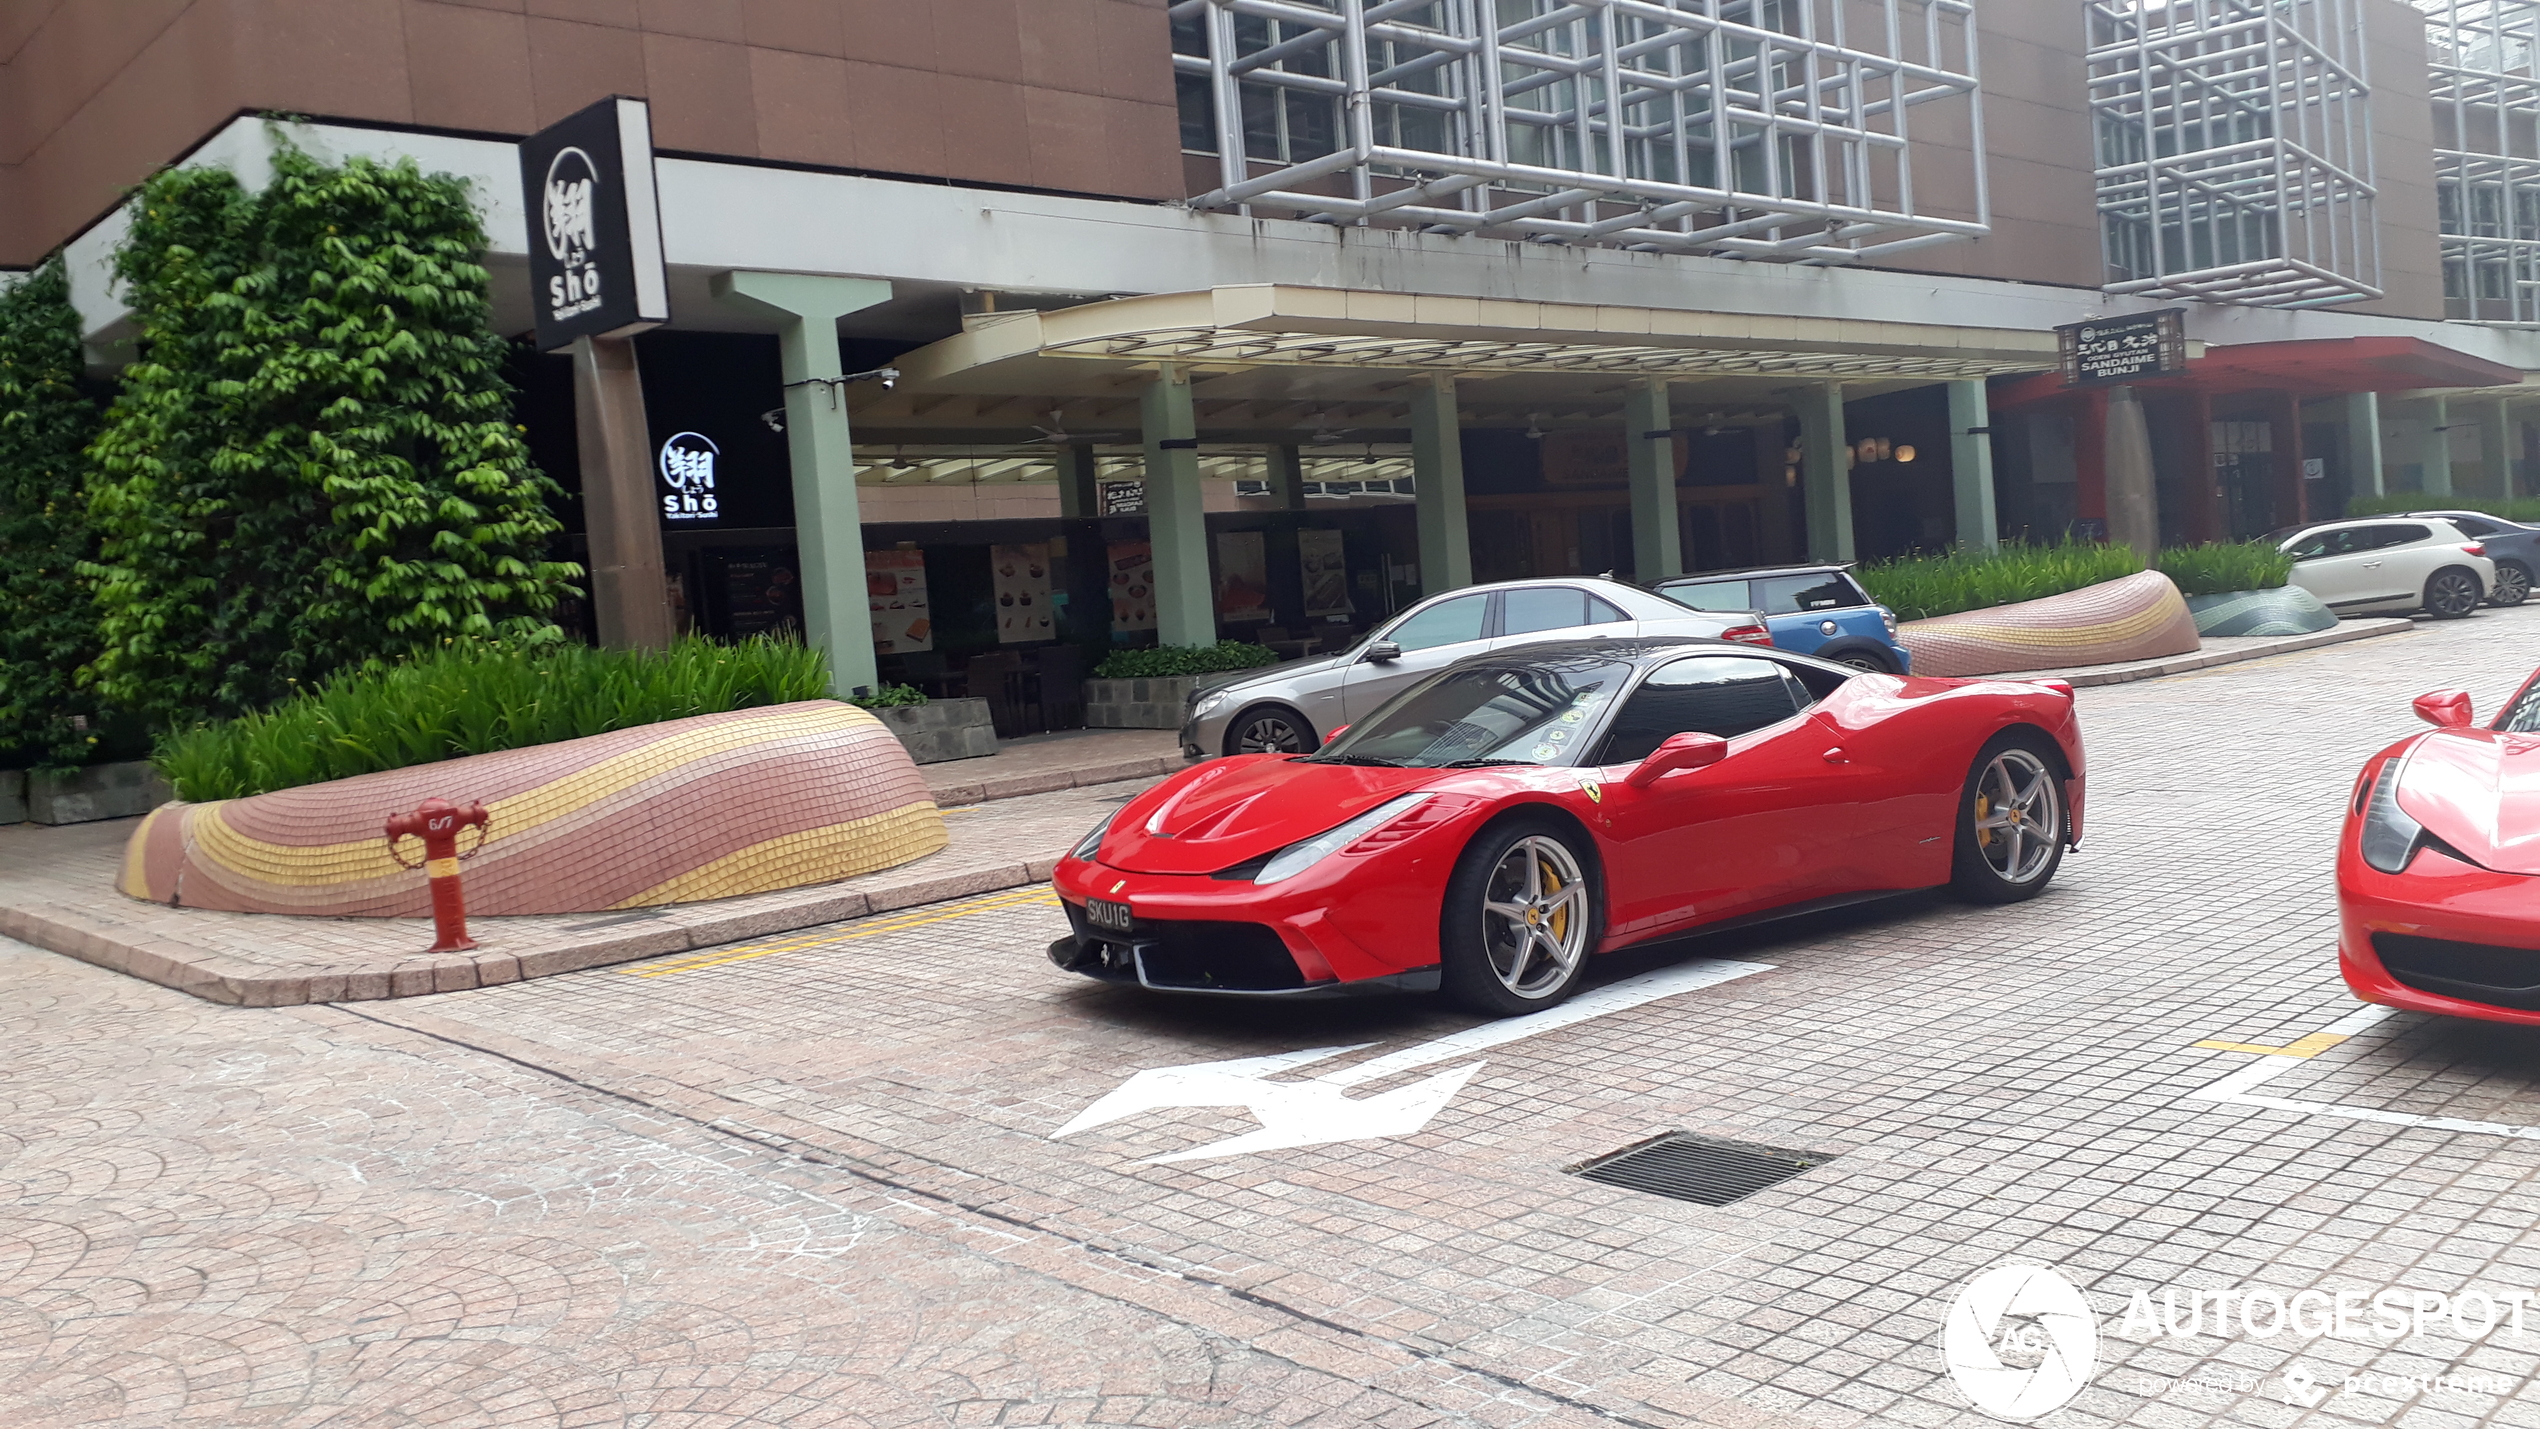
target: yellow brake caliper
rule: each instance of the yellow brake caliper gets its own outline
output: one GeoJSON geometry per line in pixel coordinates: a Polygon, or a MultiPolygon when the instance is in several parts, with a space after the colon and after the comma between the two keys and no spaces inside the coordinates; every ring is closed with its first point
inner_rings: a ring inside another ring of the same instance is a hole
{"type": "Polygon", "coordinates": [[[1980,793],[1975,808],[1975,814],[1978,824],[1977,833],[1980,847],[1989,846],[1992,841],[1993,834],[1991,829],[1983,826],[1983,820],[1989,815],[1990,805],[1989,797],[1980,793]]]}
{"type": "MultiPolygon", "coordinates": [[[[1548,893],[1557,895],[1564,886],[1558,873],[1548,862],[1539,859],[1539,865],[1548,893]]],[[[1567,906],[1563,906],[1553,913],[1550,923],[1552,933],[1557,942],[1566,937],[1567,906]]]]}

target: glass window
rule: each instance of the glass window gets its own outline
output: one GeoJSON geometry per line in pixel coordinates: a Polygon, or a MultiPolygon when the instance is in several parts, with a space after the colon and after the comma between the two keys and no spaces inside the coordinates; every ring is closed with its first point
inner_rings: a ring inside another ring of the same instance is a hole
{"type": "Polygon", "coordinates": [[[1407,652],[1480,639],[1487,610],[1487,596],[1478,594],[1450,599],[1413,613],[1395,626],[1383,637],[1407,652]]]}
{"type": "Polygon", "coordinates": [[[1769,615],[1805,613],[1849,607],[1862,603],[1848,580],[1839,571],[1801,576],[1784,576],[1759,579],[1754,583],[1760,610],[1769,615]]]}
{"type": "Polygon", "coordinates": [[[2403,546],[2430,539],[2433,533],[2427,526],[2414,524],[2395,524],[2370,528],[2373,539],[2369,544],[2358,549],[2379,549],[2403,546]]]}
{"type": "Polygon", "coordinates": [[[1510,589],[1502,592],[1502,635],[1518,635],[1547,630],[1571,628],[1586,624],[1586,598],[1584,593],[1572,588],[1547,587],[1510,589]]]}
{"type": "Polygon", "coordinates": [[[1590,595],[1586,597],[1587,609],[1587,624],[1598,624],[1626,622],[1632,619],[1625,612],[1603,599],[1590,595]]]}
{"type": "Polygon", "coordinates": [[[2380,541],[2376,533],[2389,528],[2379,527],[2351,527],[2317,532],[2291,547],[2289,552],[2297,561],[2349,554],[2376,548],[2380,541]]]}
{"type": "Polygon", "coordinates": [[[1628,678],[1630,666],[1591,655],[1481,668],[1458,667],[1416,685],[1348,729],[1338,740],[1312,757],[1315,761],[1433,768],[1468,762],[1568,764],[1577,762],[1583,732],[1591,728],[1602,705],[1628,678]]]}
{"type": "Polygon", "coordinates": [[[1749,582],[1744,580],[1727,580],[1685,585],[1671,585],[1661,588],[1658,593],[1691,609],[1707,611],[1748,611],[1756,608],[1751,602],[1749,582]]]}
{"type": "Polygon", "coordinates": [[[2474,537],[2479,537],[2496,534],[2506,528],[2500,523],[2469,515],[2457,515],[2445,518],[2467,535],[2474,537]]]}
{"type": "Polygon", "coordinates": [[[1731,738],[1789,718],[1814,700],[1778,662],[1754,657],[1718,656],[1681,660],[1658,669],[1642,682],[1619,712],[1598,762],[1604,764],[1636,762],[1646,757],[1669,736],[1688,731],[1731,738]]]}
{"type": "Polygon", "coordinates": [[[2491,726],[2496,730],[2528,734],[2540,734],[2540,679],[2535,679],[2512,700],[2491,726]]]}

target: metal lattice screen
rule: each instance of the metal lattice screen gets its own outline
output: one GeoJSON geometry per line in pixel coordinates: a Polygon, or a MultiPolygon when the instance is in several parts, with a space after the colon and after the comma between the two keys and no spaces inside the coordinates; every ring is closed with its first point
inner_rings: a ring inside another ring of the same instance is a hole
{"type": "Polygon", "coordinates": [[[2091,0],[2086,6],[2090,99],[2098,142],[2097,191],[2109,291],[2268,306],[2317,306],[2380,297],[2380,243],[2375,223],[2371,119],[2358,0],[2091,0]]]}
{"type": "Polygon", "coordinates": [[[2415,0],[2428,18],[2435,153],[2446,306],[2450,318],[2540,327],[2540,4],[2530,0],[2415,0]]]}
{"type": "Polygon", "coordinates": [[[1989,231],[1973,7],[1967,0],[1178,0],[1171,8],[1185,150],[1217,155],[1219,183],[1193,206],[1269,210],[1340,223],[1385,222],[1434,230],[1808,262],[1855,262],[1989,231]],[[1916,161],[1946,169],[1916,186],[1916,161]]]}

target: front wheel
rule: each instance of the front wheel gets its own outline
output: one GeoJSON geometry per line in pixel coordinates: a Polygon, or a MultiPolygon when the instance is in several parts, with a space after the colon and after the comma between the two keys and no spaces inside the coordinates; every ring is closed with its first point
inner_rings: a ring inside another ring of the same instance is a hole
{"type": "Polygon", "coordinates": [[[2484,595],[2478,577],[2469,569],[2455,566],[2442,568],[2429,577],[2424,593],[2423,608],[2430,617],[2437,619],[2459,619],[2474,613],[2484,595]]]}
{"type": "Polygon", "coordinates": [[[2000,904],[2026,900],[2047,886],[2059,866],[2068,825],[2055,758],[2043,737],[2014,732],[1997,737],[1978,754],[1963,786],[1954,850],[1953,889],[1971,901],[2000,904]]]}
{"type": "Polygon", "coordinates": [[[1246,711],[1229,723],[1224,752],[1229,755],[1270,753],[1279,754],[1304,754],[1317,747],[1311,725],[1300,715],[1284,706],[1264,705],[1246,711]]]}
{"type": "Polygon", "coordinates": [[[2520,563],[2499,561],[2497,565],[2494,586],[2488,597],[2489,603],[2499,607],[2514,607],[2524,603],[2529,597],[2532,585],[2532,573],[2520,563]]]}
{"type": "Polygon", "coordinates": [[[1579,846],[1581,836],[1549,820],[1525,819],[1486,829],[1465,850],[1448,885],[1441,923],[1441,984],[1450,997],[1474,1011],[1496,1016],[1524,1014],[1557,1004],[1575,991],[1596,941],[1600,919],[1592,861],[1579,846]]]}

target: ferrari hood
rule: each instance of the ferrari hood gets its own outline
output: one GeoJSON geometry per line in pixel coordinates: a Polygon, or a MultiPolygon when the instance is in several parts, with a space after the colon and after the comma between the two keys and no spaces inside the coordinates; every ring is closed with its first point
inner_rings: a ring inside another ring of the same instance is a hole
{"type": "Polygon", "coordinates": [[[1437,780],[1446,771],[1300,763],[1276,756],[1248,756],[1209,762],[1168,781],[1126,805],[1096,857],[1101,864],[1131,872],[1162,874],[1208,874],[1260,857],[1334,827],[1376,805],[1437,780]]]}
{"type": "Polygon", "coordinates": [[[2396,799],[2403,810],[2433,834],[2484,867],[2503,872],[2540,876],[2540,737],[2478,729],[2443,730],[2424,736],[2407,756],[2396,799]]]}

